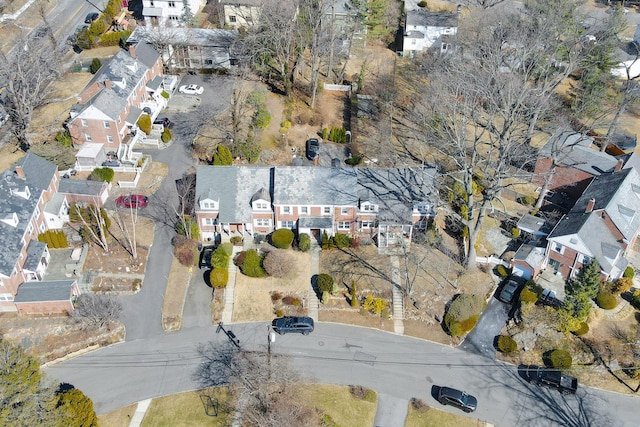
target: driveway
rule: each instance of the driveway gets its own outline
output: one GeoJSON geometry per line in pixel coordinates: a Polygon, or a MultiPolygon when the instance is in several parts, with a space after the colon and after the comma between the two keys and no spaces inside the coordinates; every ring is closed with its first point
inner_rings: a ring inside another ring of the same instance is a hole
{"type": "Polygon", "coordinates": [[[475,327],[467,336],[459,348],[466,351],[482,355],[495,360],[496,355],[496,351],[493,343],[495,338],[500,332],[509,318],[509,314],[510,306],[499,301],[492,296],[487,306],[481,315],[475,327]]]}
{"type": "Polygon", "coordinates": [[[205,283],[205,276],[209,274],[211,270],[205,268],[199,269],[194,268],[192,276],[185,301],[183,312],[183,316],[182,329],[211,326],[212,322],[212,317],[211,302],[213,289],[205,283]]]}

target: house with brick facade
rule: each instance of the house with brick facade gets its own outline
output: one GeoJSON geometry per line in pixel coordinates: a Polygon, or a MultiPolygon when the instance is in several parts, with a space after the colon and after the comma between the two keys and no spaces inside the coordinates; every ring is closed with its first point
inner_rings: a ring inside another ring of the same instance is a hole
{"type": "Polygon", "coordinates": [[[76,104],[72,106],[67,126],[75,146],[79,148],[88,143],[102,143],[104,153],[113,153],[123,163],[130,162],[135,166],[135,161],[131,159],[132,148],[143,135],[137,124],[139,118],[144,114],[149,114],[153,120],[166,105],[168,101],[162,96],[163,88],[163,71],[161,55],[149,43],[139,43],[120,51],[100,69],[79,95],[76,104]]]}
{"type": "Polygon", "coordinates": [[[197,169],[196,182],[196,216],[203,241],[215,241],[218,237],[227,238],[233,235],[267,234],[279,228],[288,228],[300,233],[307,233],[319,240],[324,231],[330,236],[338,233],[344,233],[353,236],[370,236],[381,248],[409,242],[414,228],[426,228],[429,221],[434,217],[437,198],[437,192],[434,185],[435,168],[355,168],[290,166],[286,167],[202,166],[197,169]]]}
{"type": "Polygon", "coordinates": [[[86,185],[79,181],[76,189],[70,179],[60,178],[56,165],[32,153],[27,153],[22,159],[0,176],[0,312],[15,311],[22,313],[52,313],[72,311],[72,300],[80,293],[75,280],[53,281],[43,281],[50,259],[50,254],[46,244],[37,240],[38,234],[53,229],[60,229],[68,219],[70,202],[88,197],[92,200],[105,194],[108,189],[103,184],[95,183],[86,185]]]}
{"type": "Polygon", "coordinates": [[[584,264],[592,260],[598,261],[603,280],[614,280],[620,278],[629,263],[626,257],[636,241],[640,227],[640,176],[635,168],[631,167],[594,177],[578,200],[568,213],[562,217],[547,237],[546,256],[545,264],[552,268],[554,272],[567,279],[573,278],[584,264]]]}

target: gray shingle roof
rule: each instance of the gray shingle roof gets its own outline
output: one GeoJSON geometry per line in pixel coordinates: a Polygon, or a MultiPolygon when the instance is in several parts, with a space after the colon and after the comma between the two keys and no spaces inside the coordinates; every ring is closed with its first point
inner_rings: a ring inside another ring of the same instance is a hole
{"type": "Polygon", "coordinates": [[[591,148],[593,142],[593,138],[579,133],[572,130],[558,129],[540,151],[540,156],[544,157],[555,158],[557,163],[576,168],[595,176],[613,171],[617,163],[617,159],[610,155],[591,148]]]}
{"type": "Polygon", "coordinates": [[[513,259],[516,260],[520,260],[527,263],[530,266],[534,268],[541,266],[545,258],[545,248],[541,247],[537,247],[530,244],[524,244],[515,252],[513,259]]]}
{"type": "Polygon", "coordinates": [[[148,43],[139,43],[134,47],[136,58],[132,57],[128,51],[121,50],[92,78],[87,87],[97,82],[103,84],[107,80],[111,81],[111,88],[104,87],[95,95],[84,104],[74,106],[73,110],[79,113],[90,106],[94,106],[115,121],[127,105],[127,99],[135,87],[142,79],[146,71],[152,67],[161,55],[148,43]]]}
{"type": "Polygon", "coordinates": [[[34,272],[36,271],[39,263],[43,256],[46,249],[46,243],[36,240],[32,240],[28,243],[27,250],[27,257],[22,269],[34,272]]]}
{"type": "Polygon", "coordinates": [[[76,280],[61,280],[57,281],[40,281],[26,282],[21,285],[20,286],[14,300],[15,303],[38,302],[68,301],[71,297],[71,289],[76,280]]]}
{"type": "Polygon", "coordinates": [[[354,170],[346,168],[316,167],[276,167],[274,178],[274,205],[299,205],[320,206],[324,205],[351,206],[357,205],[357,176],[354,170]]]}
{"type": "Polygon", "coordinates": [[[88,180],[68,179],[61,179],[59,185],[58,192],[64,194],[74,194],[81,195],[98,196],[100,195],[105,184],[104,182],[92,181],[88,180]]]}
{"type": "Polygon", "coordinates": [[[0,217],[4,218],[16,214],[19,221],[15,227],[0,220],[0,274],[10,276],[19,256],[22,246],[21,240],[25,234],[27,227],[43,191],[48,188],[57,170],[56,165],[32,153],[28,153],[15,165],[22,166],[25,175],[24,179],[17,176],[15,172],[15,166],[4,172],[0,178],[0,217]],[[14,192],[23,191],[25,186],[29,188],[30,196],[27,200],[14,192]]]}
{"type": "Polygon", "coordinates": [[[421,10],[410,10],[406,12],[406,27],[413,26],[436,27],[448,28],[458,26],[458,15],[455,13],[450,13],[432,12],[421,10]]]}

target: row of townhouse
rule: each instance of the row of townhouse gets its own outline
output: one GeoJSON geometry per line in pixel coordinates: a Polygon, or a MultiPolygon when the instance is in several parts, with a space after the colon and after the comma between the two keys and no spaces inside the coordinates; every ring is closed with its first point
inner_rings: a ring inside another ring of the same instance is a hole
{"type": "Polygon", "coordinates": [[[574,278],[585,263],[595,260],[599,264],[602,280],[614,280],[621,277],[629,262],[628,257],[633,248],[640,230],[640,158],[635,154],[624,154],[616,156],[601,152],[592,146],[594,139],[573,131],[560,129],[549,140],[541,151],[535,168],[534,179],[546,196],[542,210],[553,215],[526,215],[518,221],[518,227],[531,238],[517,250],[512,262],[513,274],[528,279],[536,276],[546,269],[565,281],[574,278]],[[550,220],[555,212],[559,219],[550,220]]]}
{"type": "Polygon", "coordinates": [[[353,236],[364,235],[372,237],[380,248],[401,244],[409,244],[414,228],[424,229],[435,214],[437,195],[434,181],[436,169],[431,167],[409,168],[351,168],[329,167],[296,167],[202,166],[197,168],[196,183],[196,214],[203,241],[213,241],[220,235],[239,235],[267,234],[279,228],[286,228],[311,235],[319,240],[324,231],[328,234],[345,233],[353,236]]]}
{"type": "Polygon", "coordinates": [[[76,184],[74,180],[61,178],[56,165],[31,153],[27,154],[11,168],[4,172],[0,178],[0,312],[41,313],[73,312],[73,298],[80,293],[75,279],[67,280],[45,281],[44,277],[50,260],[50,253],[45,243],[38,241],[38,235],[48,230],[59,229],[69,220],[69,206],[75,202],[86,202],[100,205],[108,196],[109,186],[105,183],[89,182],[76,184]]]}

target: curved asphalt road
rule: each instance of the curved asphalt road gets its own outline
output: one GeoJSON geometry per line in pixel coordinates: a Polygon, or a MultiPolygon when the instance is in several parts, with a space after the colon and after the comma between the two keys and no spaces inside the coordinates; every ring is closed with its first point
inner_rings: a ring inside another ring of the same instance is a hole
{"type": "MultiPolygon", "coordinates": [[[[581,387],[576,396],[563,396],[556,391],[530,385],[519,378],[515,368],[485,357],[438,344],[379,331],[337,324],[319,323],[310,336],[292,335],[278,336],[271,353],[288,355],[309,380],[337,384],[360,384],[378,391],[382,404],[404,402],[405,407],[411,397],[418,397],[434,407],[443,408],[432,398],[438,386],[445,385],[463,389],[478,397],[478,409],[474,416],[499,426],[630,426],[637,426],[638,398],[581,387]]],[[[227,338],[222,334],[216,334],[214,326],[185,329],[178,333],[157,335],[149,338],[127,341],[47,368],[47,375],[78,387],[92,399],[99,414],[145,399],[199,388],[193,375],[202,360],[196,349],[198,344],[212,341],[219,343],[227,338]]],[[[266,323],[228,325],[239,338],[243,347],[249,350],[266,351],[266,323]]],[[[383,418],[403,417],[395,420],[394,425],[403,425],[404,414],[398,413],[383,418]]],[[[458,410],[443,407],[453,413],[458,410]]]]}

